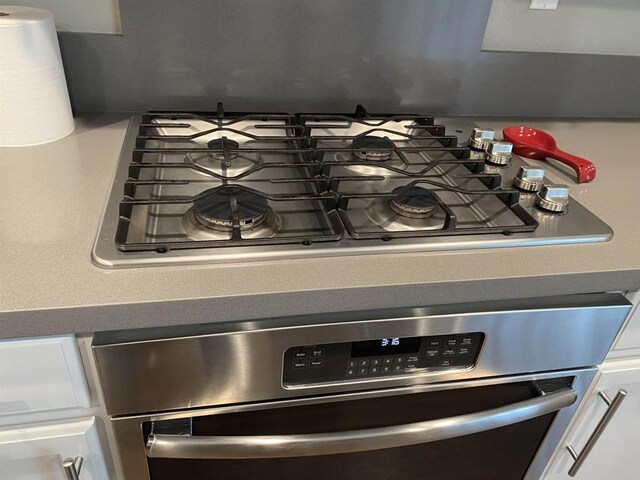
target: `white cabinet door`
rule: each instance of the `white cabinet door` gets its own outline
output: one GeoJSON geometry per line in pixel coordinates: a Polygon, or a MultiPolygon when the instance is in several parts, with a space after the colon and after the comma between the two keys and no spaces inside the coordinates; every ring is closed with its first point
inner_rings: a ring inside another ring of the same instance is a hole
{"type": "Polygon", "coordinates": [[[602,374],[590,395],[585,401],[565,440],[544,476],[544,480],[566,480],[571,478],[568,473],[574,461],[565,446],[570,445],[580,454],[587,440],[606,411],[607,405],[598,394],[602,390],[612,399],[621,388],[627,391],[626,397],[574,478],[581,480],[637,480],[640,476],[640,358],[629,360],[606,361],[600,368],[602,374]]]}
{"type": "Polygon", "coordinates": [[[11,340],[0,340],[0,415],[12,415],[70,408],[87,407],[91,405],[90,395],[88,390],[75,336],[71,335],[11,340]]]}
{"type": "Polygon", "coordinates": [[[7,427],[0,429],[0,478],[15,480],[65,480],[61,464],[65,458],[81,456],[84,460],[78,477],[82,480],[109,480],[94,418],[90,418],[56,423],[7,427]]]}

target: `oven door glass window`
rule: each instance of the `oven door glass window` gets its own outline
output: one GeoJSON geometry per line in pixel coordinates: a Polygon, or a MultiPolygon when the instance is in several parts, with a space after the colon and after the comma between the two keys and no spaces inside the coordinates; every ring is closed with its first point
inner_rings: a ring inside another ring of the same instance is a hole
{"type": "Polygon", "coordinates": [[[572,377],[545,380],[543,396],[539,384],[524,382],[421,393],[379,396],[356,400],[317,402],[290,407],[257,409],[216,415],[185,417],[190,427],[190,436],[160,434],[171,430],[171,423],[144,424],[143,430],[146,437],[154,433],[158,446],[147,450],[151,480],[174,480],[178,478],[222,480],[303,480],[384,480],[400,478],[404,480],[515,480],[523,478],[559,409],[558,399],[567,406],[572,402],[570,397],[572,377]],[[424,433],[424,442],[395,446],[406,442],[407,432],[401,428],[410,424],[449,419],[458,419],[450,425],[448,421],[431,422],[435,433],[424,433]],[[294,434],[308,441],[301,447],[288,443],[294,434]],[[547,400],[546,413],[531,414],[539,403],[547,400]],[[375,440],[366,434],[358,441],[357,431],[374,432],[375,440]],[[328,434],[332,440],[328,445],[322,437],[314,434],[328,434]],[[464,426],[476,426],[465,435],[464,426]],[[190,439],[201,440],[197,445],[188,443],[190,439]],[[260,446],[255,445],[258,435],[260,446]]]}

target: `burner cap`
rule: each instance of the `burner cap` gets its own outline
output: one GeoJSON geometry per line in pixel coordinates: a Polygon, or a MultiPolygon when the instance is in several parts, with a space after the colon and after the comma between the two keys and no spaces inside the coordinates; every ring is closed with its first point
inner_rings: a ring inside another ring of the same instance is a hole
{"type": "Polygon", "coordinates": [[[235,203],[238,214],[239,223],[242,230],[253,228],[261,224],[266,217],[268,209],[268,203],[266,199],[256,194],[238,187],[230,186],[224,186],[206,190],[193,203],[193,210],[195,218],[204,226],[216,230],[231,231],[233,226],[233,214],[232,203],[235,203]]]}
{"type": "MultiPolygon", "coordinates": [[[[223,149],[224,145],[223,138],[225,138],[227,141],[228,149],[239,149],[239,144],[237,141],[226,139],[226,137],[222,138],[214,139],[207,143],[207,147],[210,149],[223,149]]],[[[208,152],[209,156],[217,160],[224,160],[224,151],[218,152],[208,152]]],[[[238,152],[229,152],[230,158],[234,158],[238,157],[238,152]]]]}
{"type": "Polygon", "coordinates": [[[438,200],[434,193],[425,188],[417,186],[405,187],[407,186],[398,187],[391,192],[396,195],[389,203],[391,209],[399,215],[412,218],[425,218],[430,216],[434,211],[438,205],[438,200]]]}
{"type": "Polygon", "coordinates": [[[361,136],[353,139],[352,148],[355,150],[354,155],[358,158],[364,160],[384,161],[390,159],[394,145],[392,141],[386,138],[375,136],[361,136]],[[373,149],[390,149],[387,151],[370,151],[373,149]]]}

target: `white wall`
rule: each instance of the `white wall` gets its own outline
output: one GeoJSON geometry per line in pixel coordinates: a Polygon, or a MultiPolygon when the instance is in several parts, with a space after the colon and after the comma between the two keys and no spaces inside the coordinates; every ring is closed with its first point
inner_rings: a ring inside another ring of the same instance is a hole
{"type": "Polygon", "coordinates": [[[614,55],[640,56],[640,0],[560,0],[557,10],[529,10],[530,0],[494,0],[492,6],[482,46],[483,50],[534,52],[605,54],[614,55]]]}
{"type": "Polygon", "coordinates": [[[58,31],[94,33],[121,34],[121,27],[118,0],[7,0],[7,4],[35,7],[51,11],[54,15],[56,26],[58,31]]]}

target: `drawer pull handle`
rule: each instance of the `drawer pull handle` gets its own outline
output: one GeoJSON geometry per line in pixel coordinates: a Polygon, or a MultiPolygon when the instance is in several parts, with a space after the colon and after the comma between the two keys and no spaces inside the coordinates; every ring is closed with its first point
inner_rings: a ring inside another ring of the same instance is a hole
{"type": "Polygon", "coordinates": [[[67,458],[63,460],[62,465],[65,477],[66,480],[80,480],[79,476],[83,461],[83,457],[79,456],[75,458],[67,458]]]}
{"type": "Polygon", "coordinates": [[[607,405],[607,410],[600,420],[584,446],[583,450],[578,454],[571,444],[566,447],[574,461],[574,462],[568,473],[570,477],[574,477],[577,473],[605,430],[626,397],[628,392],[624,389],[620,389],[612,400],[604,391],[600,391],[598,394],[607,405]]]}

